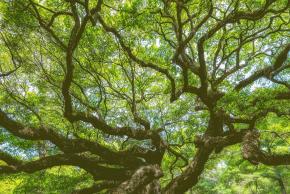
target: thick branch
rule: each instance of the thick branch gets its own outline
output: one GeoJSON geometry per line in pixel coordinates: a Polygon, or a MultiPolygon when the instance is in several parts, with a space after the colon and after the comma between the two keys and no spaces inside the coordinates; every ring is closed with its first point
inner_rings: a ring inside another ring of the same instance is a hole
{"type": "Polygon", "coordinates": [[[100,180],[125,180],[129,177],[130,173],[127,169],[121,168],[117,168],[105,167],[97,164],[101,161],[97,158],[87,157],[83,155],[71,154],[61,154],[50,156],[45,157],[34,161],[30,161],[26,162],[15,159],[11,160],[12,156],[9,155],[9,161],[6,156],[1,158],[2,154],[7,155],[9,154],[1,153],[0,158],[6,161],[9,166],[0,166],[0,173],[7,174],[17,173],[22,172],[31,173],[56,166],[67,165],[78,166],[84,169],[89,172],[93,175],[95,179],[100,180]]]}
{"type": "Polygon", "coordinates": [[[126,165],[131,167],[138,166],[145,163],[142,160],[132,156],[129,154],[115,152],[101,145],[96,142],[92,142],[84,139],[68,139],[57,133],[53,130],[49,128],[45,127],[36,128],[32,127],[26,127],[20,123],[13,120],[8,117],[4,112],[0,110],[0,125],[10,132],[14,135],[20,137],[24,139],[33,140],[46,140],[50,141],[59,147],[63,151],[67,153],[73,153],[89,151],[100,156],[105,159],[110,163],[121,164],[126,165]]]}
{"type": "Polygon", "coordinates": [[[290,163],[290,154],[272,154],[264,153],[261,149],[260,151],[259,135],[258,131],[253,131],[246,132],[248,133],[244,136],[243,140],[243,144],[242,151],[244,159],[248,160],[249,161],[254,164],[257,164],[262,163],[266,165],[270,165],[274,166],[281,165],[289,165],[290,163]]]}

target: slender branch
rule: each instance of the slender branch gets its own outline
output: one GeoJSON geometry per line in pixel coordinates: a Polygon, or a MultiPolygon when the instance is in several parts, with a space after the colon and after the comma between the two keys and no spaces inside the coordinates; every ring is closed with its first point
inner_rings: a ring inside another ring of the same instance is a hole
{"type": "Polygon", "coordinates": [[[287,44],[282,51],[278,54],[274,63],[272,66],[269,66],[257,71],[250,76],[246,79],[243,80],[236,85],[235,90],[240,90],[245,87],[262,77],[266,77],[276,70],[277,70],[282,67],[283,63],[287,60],[288,53],[290,49],[290,44],[287,44]]]}
{"type": "Polygon", "coordinates": [[[175,89],[176,91],[175,81],[173,77],[172,77],[167,69],[162,68],[157,65],[150,62],[146,62],[140,59],[136,56],[133,53],[130,47],[127,46],[124,41],[123,38],[119,32],[114,28],[107,25],[99,13],[96,13],[96,18],[100,23],[104,29],[104,30],[113,34],[118,40],[120,44],[123,49],[132,60],[138,64],[143,67],[147,67],[157,71],[158,72],[166,76],[169,81],[170,81],[171,85],[171,100],[172,102],[175,98],[175,89]]]}

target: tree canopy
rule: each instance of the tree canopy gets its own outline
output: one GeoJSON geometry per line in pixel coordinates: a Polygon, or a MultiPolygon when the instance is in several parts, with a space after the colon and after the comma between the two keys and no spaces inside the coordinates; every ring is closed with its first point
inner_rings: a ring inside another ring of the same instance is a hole
{"type": "Polygon", "coordinates": [[[150,193],[178,194],[185,193],[284,193],[289,192],[290,136],[290,114],[289,1],[285,0],[92,0],[1,0],[0,5],[0,185],[3,193],[150,193]]]}

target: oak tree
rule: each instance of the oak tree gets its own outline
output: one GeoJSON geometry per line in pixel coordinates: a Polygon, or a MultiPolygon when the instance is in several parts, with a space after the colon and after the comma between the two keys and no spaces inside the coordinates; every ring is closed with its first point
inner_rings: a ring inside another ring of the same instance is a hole
{"type": "Polygon", "coordinates": [[[3,0],[0,4],[0,56],[0,113],[1,143],[0,160],[5,162],[0,167],[0,173],[5,176],[21,173],[33,173],[57,166],[74,166],[88,173],[94,181],[92,185],[78,189],[73,193],[185,193],[198,183],[207,163],[234,146],[240,147],[239,155],[254,165],[265,165],[274,166],[290,164],[289,139],[290,97],[289,30],[289,0],[203,0],[94,0],[3,0]],[[281,141],[273,146],[263,140],[265,133],[272,134],[272,141],[281,141]],[[284,132],[278,125],[267,125],[268,119],[286,123],[284,132]]]}

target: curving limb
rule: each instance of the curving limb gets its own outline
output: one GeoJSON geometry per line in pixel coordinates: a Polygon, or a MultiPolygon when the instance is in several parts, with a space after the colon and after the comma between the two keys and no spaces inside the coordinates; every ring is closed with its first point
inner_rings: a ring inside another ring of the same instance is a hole
{"type": "Polygon", "coordinates": [[[258,164],[261,163],[267,165],[275,166],[282,165],[289,165],[290,163],[290,154],[272,154],[266,153],[260,149],[259,136],[259,132],[254,130],[250,131],[244,136],[243,141],[242,152],[244,159],[245,159],[254,164],[258,164]]]}

